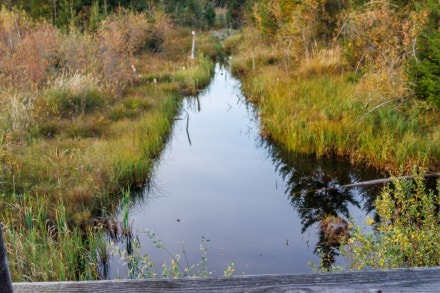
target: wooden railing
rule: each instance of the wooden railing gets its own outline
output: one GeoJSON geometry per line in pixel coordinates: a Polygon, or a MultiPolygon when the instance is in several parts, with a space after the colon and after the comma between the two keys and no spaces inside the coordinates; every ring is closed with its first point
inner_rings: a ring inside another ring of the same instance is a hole
{"type": "Polygon", "coordinates": [[[123,280],[101,281],[73,282],[27,283],[13,283],[14,292],[60,292],[64,293],[71,292],[413,292],[440,292],[440,266],[435,268],[403,269],[384,271],[304,274],[296,275],[275,275],[243,276],[224,278],[192,279],[160,280],[123,280]]]}
{"type": "Polygon", "coordinates": [[[12,287],[11,280],[9,272],[7,258],[3,235],[3,226],[1,222],[0,223],[0,292],[3,293],[7,293],[12,292],[12,287]]]}
{"type": "Polygon", "coordinates": [[[241,276],[225,278],[212,278],[202,279],[194,278],[166,280],[119,280],[72,282],[57,282],[11,283],[9,273],[3,239],[3,234],[0,223],[0,293],[19,292],[60,292],[64,293],[73,292],[440,292],[440,267],[403,269],[398,269],[383,271],[357,272],[323,273],[288,275],[275,275],[241,276]]]}

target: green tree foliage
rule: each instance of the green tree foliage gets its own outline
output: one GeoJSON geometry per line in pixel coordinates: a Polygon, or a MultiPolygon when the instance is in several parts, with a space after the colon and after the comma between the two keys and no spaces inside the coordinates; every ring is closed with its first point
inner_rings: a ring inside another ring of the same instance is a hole
{"type": "Polygon", "coordinates": [[[253,2],[254,1],[238,0],[225,0],[223,1],[227,8],[227,22],[231,24],[232,26],[236,28],[243,24],[244,20],[244,13],[245,7],[248,3],[250,7],[253,2]]]}
{"type": "Polygon", "coordinates": [[[426,100],[435,106],[440,107],[440,2],[432,0],[429,0],[427,4],[429,15],[425,26],[417,40],[416,58],[410,65],[410,78],[413,83],[416,96],[426,100]]]}
{"type": "MultiPolygon", "coordinates": [[[[90,21],[95,22],[102,17],[97,16],[96,12],[101,11],[104,15],[121,8],[124,8],[139,11],[143,11],[151,9],[155,2],[161,2],[156,0],[71,0],[19,0],[17,1],[0,1],[0,4],[2,4],[9,8],[16,8],[20,10],[24,10],[28,15],[35,19],[44,18],[62,28],[67,28],[72,25],[80,26],[84,28],[88,27],[90,21]],[[89,18],[95,18],[92,20],[89,18]]],[[[96,24],[96,23],[92,25],[92,29],[96,24]]]]}
{"type": "Polygon", "coordinates": [[[206,0],[166,0],[162,2],[166,5],[165,6],[166,11],[174,17],[174,20],[178,25],[195,27],[202,28],[214,25],[215,19],[215,12],[214,5],[210,1],[206,0]]]}
{"type": "Polygon", "coordinates": [[[176,24],[184,26],[189,26],[197,28],[206,28],[213,27],[216,22],[216,8],[222,8],[227,11],[226,15],[227,23],[233,27],[239,27],[244,21],[244,12],[247,5],[250,7],[254,1],[238,0],[20,0],[16,1],[8,0],[0,1],[0,5],[4,5],[9,8],[16,8],[24,11],[34,19],[43,18],[57,25],[57,27],[67,29],[74,26],[84,29],[96,29],[97,23],[104,19],[106,15],[121,8],[137,11],[150,11],[154,8],[160,8],[166,11],[174,20],[176,24]]]}
{"type": "Polygon", "coordinates": [[[323,41],[327,41],[332,39],[339,29],[340,14],[351,4],[346,0],[305,0],[301,1],[279,0],[263,1],[265,0],[257,0],[253,8],[252,13],[253,20],[262,33],[267,36],[273,36],[277,34],[282,34],[305,31],[313,32],[313,37],[315,41],[319,39],[323,41]]]}

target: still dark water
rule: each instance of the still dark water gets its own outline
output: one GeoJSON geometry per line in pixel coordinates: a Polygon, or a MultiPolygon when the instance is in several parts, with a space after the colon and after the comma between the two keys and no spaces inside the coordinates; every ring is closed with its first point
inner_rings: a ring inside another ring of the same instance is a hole
{"type": "MultiPolygon", "coordinates": [[[[362,166],[352,166],[346,162],[327,159],[318,160],[312,157],[290,154],[264,140],[259,134],[258,113],[245,99],[241,91],[240,83],[227,68],[217,65],[214,77],[209,87],[198,96],[185,98],[180,113],[176,119],[172,135],[155,169],[154,175],[143,191],[133,195],[133,202],[129,213],[135,238],[141,243],[140,254],[148,254],[156,264],[169,263],[170,258],[162,249],[157,249],[144,231],[154,231],[172,253],[181,253],[183,246],[190,264],[199,263],[201,254],[199,246],[203,237],[209,239],[208,250],[208,268],[215,275],[222,275],[230,262],[236,263],[236,274],[304,273],[313,271],[307,262],[320,263],[319,250],[337,264],[344,264],[344,259],[336,256],[337,249],[327,244],[319,228],[320,220],[326,215],[336,215],[346,218],[351,217],[358,223],[362,224],[366,216],[372,209],[372,202],[378,190],[353,189],[347,190],[315,191],[323,187],[341,185],[381,177],[362,166]]],[[[117,257],[112,257],[107,278],[126,277],[127,267],[119,263],[117,257]]]]}

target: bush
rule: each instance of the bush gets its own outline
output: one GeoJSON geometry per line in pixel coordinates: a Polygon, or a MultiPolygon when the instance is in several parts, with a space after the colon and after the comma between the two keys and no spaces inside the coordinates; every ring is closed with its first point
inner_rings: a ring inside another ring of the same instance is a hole
{"type": "Polygon", "coordinates": [[[440,244],[440,215],[438,211],[440,204],[439,198],[440,188],[440,179],[437,183],[437,194],[432,190],[427,190],[425,184],[424,173],[415,173],[415,180],[394,179],[391,186],[387,186],[375,202],[377,217],[376,222],[369,218],[367,222],[374,226],[374,231],[363,234],[359,226],[354,226],[350,233],[351,237],[343,251],[349,258],[352,268],[361,270],[365,268],[382,269],[409,267],[434,266],[440,265],[440,255],[438,251],[440,244]]]}
{"type": "Polygon", "coordinates": [[[126,84],[134,79],[139,77],[136,73],[134,56],[147,49],[151,51],[159,51],[164,41],[164,33],[169,27],[168,19],[161,13],[152,13],[148,16],[144,14],[122,10],[117,13],[108,17],[106,20],[101,23],[97,31],[97,35],[100,46],[100,59],[101,71],[103,74],[103,80],[108,90],[115,92],[119,95],[126,84]]]}
{"type": "Polygon", "coordinates": [[[58,62],[58,66],[62,69],[64,74],[68,74],[73,76],[78,73],[87,74],[98,76],[102,73],[100,71],[99,44],[92,38],[95,36],[85,33],[71,32],[70,34],[61,36],[60,49],[60,53],[58,62]]]}
{"type": "Polygon", "coordinates": [[[368,4],[350,12],[342,28],[345,58],[355,71],[362,70],[364,71],[369,70],[386,72],[387,69],[390,72],[397,71],[408,59],[412,53],[412,44],[420,27],[418,27],[423,15],[406,9],[398,9],[387,1],[368,4]]]}
{"type": "Polygon", "coordinates": [[[53,70],[58,52],[59,33],[57,29],[48,23],[42,22],[37,25],[32,24],[23,14],[9,11],[2,7],[0,14],[0,76],[3,75],[0,82],[3,86],[13,86],[20,89],[30,89],[39,88],[45,84],[53,70]]]}

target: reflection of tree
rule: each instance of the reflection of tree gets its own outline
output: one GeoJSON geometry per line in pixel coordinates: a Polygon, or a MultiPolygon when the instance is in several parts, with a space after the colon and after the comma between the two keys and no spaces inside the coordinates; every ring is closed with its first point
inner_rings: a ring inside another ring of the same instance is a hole
{"type": "Polygon", "coordinates": [[[360,208],[361,202],[365,202],[363,208],[367,213],[373,209],[374,196],[376,192],[368,194],[367,189],[358,188],[354,190],[336,188],[342,185],[376,178],[380,176],[368,169],[351,165],[345,161],[333,159],[318,159],[290,153],[267,142],[263,142],[263,146],[267,148],[272,157],[273,162],[286,184],[286,193],[289,197],[292,205],[297,211],[301,219],[303,233],[314,224],[319,224],[318,241],[315,248],[315,253],[321,254],[321,262],[324,269],[328,268],[333,264],[338,253],[338,244],[328,239],[328,234],[323,229],[327,226],[326,219],[332,217],[341,221],[350,218],[349,206],[352,205],[360,208]]]}
{"type": "Polygon", "coordinates": [[[318,222],[327,216],[340,216],[349,217],[348,204],[352,204],[359,207],[359,203],[348,190],[342,191],[336,189],[328,190],[322,190],[322,188],[332,187],[347,178],[337,177],[337,174],[332,174],[327,171],[323,171],[318,167],[315,171],[316,174],[312,174],[309,176],[295,172],[287,179],[288,187],[287,194],[290,194],[290,199],[292,204],[297,210],[300,216],[303,226],[302,233],[313,224],[318,222]]]}

